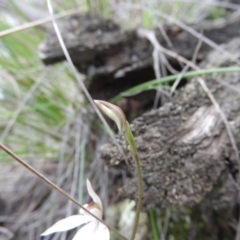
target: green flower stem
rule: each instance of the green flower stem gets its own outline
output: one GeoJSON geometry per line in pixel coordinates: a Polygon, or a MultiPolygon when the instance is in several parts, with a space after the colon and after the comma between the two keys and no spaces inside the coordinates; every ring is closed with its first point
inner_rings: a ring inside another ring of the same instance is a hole
{"type": "Polygon", "coordinates": [[[134,225],[132,233],[131,240],[134,240],[135,238],[140,217],[140,215],[142,207],[143,188],[142,179],[142,173],[139,159],[138,155],[135,155],[135,160],[137,172],[138,184],[138,201],[136,209],[136,213],[134,225]]]}
{"type": "Polygon", "coordinates": [[[135,143],[133,135],[129,124],[127,120],[126,122],[126,131],[123,133],[125,133],[125,137],[130,147],[132,152],[135,155],[133,156],[138,155],[137,149],[135,143]]]}
{"type": "Polygon", "coordinates": [[[138,188],[138,200],[136,210],[136,214],[132,233],[131,240],[134,240],[136,234],[140,216],[142,206],[143,190],[143,184],[141,167],[139,159],[137,150],[132,132],[129,124],[123,112],[119,107],[105,101],[99,100],[94,100],[94,101],[100,110],[104,112],[104,114],[114,121],[116,124],[119,130],[120,131],[125,134],[125,137],[127,141],[134,156],[136,167],[137,172],[138,188]]]}
{"type": "Polygon", "coordinates": [[[156,214],[155,210],[151,209],[150,208],[149,213],[150,219],[152,228],[153,236],[154,240],[159,240],[160,238],[160,237],[157,224],[156,214]]]}
{"type": "Polygon", "coordinates": [[[131,131],[129,123],[127,121],[127,127],[125,132],[125,136],[130,146],[130,147],[135,159],[136,168],[137,172],[138,186],[138,200],[136,210],[136,214],[133,229],[131,237],[131,240],[134,240],[136,234],[140,216],[141,211],[142,207],[143,189],[143,184],[141,167],[139,158],[133,135],[131,131]]]}

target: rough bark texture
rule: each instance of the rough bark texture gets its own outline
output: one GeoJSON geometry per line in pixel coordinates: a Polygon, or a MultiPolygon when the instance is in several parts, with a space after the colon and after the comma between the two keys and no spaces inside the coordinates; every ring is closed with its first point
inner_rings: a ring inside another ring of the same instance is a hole
{"type": "MultiPolygon", "coordinates": [[[[152,52],[153,48],[151,44],[148,40],[138,37],[136,30],[126,31],[113,21],[90,15],[75,15],[58,22],[66,46],[75,65],[81,73],[85,74],[87,78],[85,82],[90,92],[94,98],[105,99],[109,99],[119,93],[131,87],[151,79],[155,78],[152,66],[152,52]]],[[[192,27],[198,31],[203,31],[204,35],[219,44],[227,42],[234,37],[240,36],[240,18],[231,17],[228,21],[221,23],[204,22],[192,27]]],[[[176,52],[188,59],[191,59],[194,51],[198,43],[198,39],[176,26],[172,25],[163,27],[173,45],[176,52]]],[[[52,32],[41,45],[39,49],[40,58],[47,64],[51,64],[65,59],[64,55],[54,32],[52,32]]],[[[197,59],[202,60],[211,47],[203,43],[198,55],[197,59]]],[[[167,44],[158,27],[155,31],[157,38],[162,46],[168,48],[167,44]]],[[[179,67],[178,61],[171,59],[171,62],[179,67]]],[[[155,94],[148,96],[151,101],[155,94]]]]}
{"type": "MultiPolygon", "coordinates": [[[[163,207],[171,204],[192,205],[201,201],[208,195],[208,199],[218,199],[216,207],[232,202],[235,193],[229,171],[235,179],[237,175],[236,160],[225,127],[218,114],[203,90],[195,79],[176,95],[172,101],[161,108],[145,114],[133,122],[133,128],[141,158],[145,185],[145,194],[144,199],[145,205],[149,207],[160,203],[163,207]]],[[[125,89],[155,77],[152,67],[152,46],[147,40],[138,37],[135,30],[129,31],[123,31],[117,23],[94,16],[86,15],[75,15],[60,23],[60,28],[66,45],[76,67],[86,75],[86,84],[93,98],[109,99],[125,89]]],[[[235,90],[239,85],[239,75],[234,73],[215,77],[207,77],[207,83],[226,115],[239,143],[237,132],[240,124],[238,119],[239,105],[239,94],[221,84],[219,80],[233,84],[235,90]]],[[[198,30],[204,30],[204,35],[219,44],[227,42],[234,37],[240,35],[240,18],[234,18],[221,24],[211,24],[205,22],[194,28],[198,30]]],[[[164,28],[177,53],[189,59],[191,58],[198,42],[197,38],[175,26],[165,26],[164,28]]],[[[40,47],[40,56],[47,65],[65,59],[54,32],[51,33],[40,47]]],[[[205,66],[223,66],[231,64],[221,56],[214,52],[206,59],[210,47],[203,43],[198,55],[198,60],[203,60],[205,66]]],[[[124,165],[123,159],[113,144],[110,143],[102,148],[102,156],[111,166],[124,165]]],[[[134,197],[136,190],[135,184],[126,184],[122,191],[122,196],[134,197]]],[[[143,95],[139,105],[143,105],[153,101],[154,93],[149,95],[143,95]]],[[[233,53],[239,53],[239,41],[235,40],[228,45],[233,53]]],[[[166,42],[157,28],[155,33],[162,46],[167,47],[166,42]]],[[[127,155],[129,155],[125,142],[119,135],[119,142],[124,148],[127,155]]],[[[172,63],[178,63],[171,59],[172,63]]]]}
{"type": "MultiPolygon", "coordinates": [[[[160,203],[163,208],[172,204],[177,205],[190,206],[200,202],[205,198],[210,201],[214,208],[233,204],[237,193],[232,180],[238,178],[238,167],[235,154],[234,152],[224,125],[218,113],[196,79],[194,79],[177,93],[172,102],[166,104],[160,108],[149,112],[134,120],[132,124],[133,135],[134,134],[142,165],[144,181],[144,202],[147,207],[155,206],[160,203]]],[[[207,85],[220,105],[228,120],[235,137],[238,147],[240,147],[240,139],[239,135],[240,125],[240,94],[238,90],[240,87],[240,73],[229,73],[205,78],[207,85]],[[234,89],[224,86],[221,82],[227,83],[232,85],[234,89]]],[[[111,166],[120,166],[125,164],[123,158],[113,143],[108,143],[102,147],[101,154],[103,159],[111,166]]],[[[210,54],[202,65],[202,67],[224,66],[231,65],[222,55],[214,51],[210,54]]],[[[136,185],[135,180],[130,179],[121,190],[122,196],[134,198],[136,193],[136,185]]],[[[240,42],[239,38],[230,42],[225,48],[240,56],[240,42]]],[[[123,148],[127,156],[131,166],[135,166],[125,142],[124,137],[118,134],[117,138],[120,144],[123,148]]]]}
{"type": "MultiPolygon", "coordinates": [[[[132,124],[132,128],[140,155],[144,180],[144,207],[164,207],[175,205],[187,207],[194,206],[191,210],[191,228],[184,239],[233,239],[234,232],[228,228],[238,193],[233,182],[239,180],[237,160],[224,125],[218,113],[196,79],[192,79],[169,103],[156,110],[149,112],[134,120],[132,124]]],[[[75,65],[81,73],[86,75],[86,84],[93,98],[109,99],[124,90],[141,83],[155,78],[152,66],[152,46],[147,40],[138,37],[135,30],[129,31],[122,30],[119,25],[111,21],[92,16],[75,15],[60,23],[64,40],[75,65]]],[[[240,90],[240,76],[238,72],[205,77],[207,85],[220,105],[228,120],[239,148],[240,144],[239,132],[240,128],[240,90]],[[227,87],[221,83],[231,84],[232,88],[227,87]]],[[[224,24],[204,22],[193,28],[199,31],[203,31],[204,35],[219,44],[226,43],[235,37],[240,36],[240,17],[223,22],[224,24]]],[[[173,45],[176,52],[190,60],[199,40],[176,26],[163,26],[173,45]]],[[[52,32],[39,48],[41,59],[48,65],[65,59],[56,37],[52,32]]],[[[203,43],[196,60],[202,61],[201,68],[234,65],[217,52],[210,53],[210,47],[203,43]]],[[[101,148],[102,157],[110,167],[124,168],[128,169],[123,158],[113,143],[109,142],[101,148]]],[[[139,96],[129,103],[129,98],[124,102],[123,109],[128,103],[131,108],[130,112],[134,115],[132,109],[138,105],[142,108],[152,102],[155,94],[154,93],[139,96]]],[[[136,179],[132,177],[127,179],[120,191],[122,197],[136,198],[136,179]]],[[[132,175],[134,175],[134,164],[123,136],[118,135],[117,139],[122,147],[129,161],[132,175]]],[[[226,49],[240,57],[240,39],[238,38],[226,45],[226,49]]],[[[155,29],[155,33],[162,46],[168,47],[159,30],[155,29]]],[[[175,67],[179,67],[179,63],[173,59],[169,59],[175,67]]]]}

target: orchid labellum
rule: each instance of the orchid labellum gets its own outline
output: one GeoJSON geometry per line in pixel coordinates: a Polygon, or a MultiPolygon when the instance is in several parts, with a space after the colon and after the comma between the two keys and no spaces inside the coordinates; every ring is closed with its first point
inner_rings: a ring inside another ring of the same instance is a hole
{"type": "MultiPolygon", "coordinates": [[[[81,209],[79,215],[73,215],[61,220],[56,223],[51,227],[41,234],[41,236],[46,236],[57,232],[61,232],[73,229],[82,225],[82,227],[78,231],[72,240],[109,240],[110,236],[109,229],[103,224],[83,210],[81,209]]],[[[102,215],[103,211],[102,203],[99,197],[95,192],[92,187],[90,182],[87,178],[87,189],[89,194],[94,201],[83,206],[100,219],[102,219],[102,215]]]]}

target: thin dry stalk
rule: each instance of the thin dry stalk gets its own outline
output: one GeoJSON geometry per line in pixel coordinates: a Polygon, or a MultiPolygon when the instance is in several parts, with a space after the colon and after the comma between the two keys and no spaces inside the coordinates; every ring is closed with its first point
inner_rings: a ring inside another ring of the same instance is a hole
{"type": "Polygon", "coordinates": [[[211,0],[212,1],[204,0],[200,0],[202,1],[196,0],[164,0],[166,1],[162,0],[161,1],[162,5],[164,3],[174,3],[178,2],[187,3],[195,3],[203,5],[214,6],[218,7],[225,8],[233,10],[238,10],[240,9],[240,5],[238,4],[236,4],[228,2],[222,2],[211,0]]]}
{"type": "MultiPolygon", "coordinates": [[[[57,180],[57,185],[61,187],[63,182],[67,176],[69,174],[63,175],[64,165],[64,159],[67,148],[67,144],[69,140],[70,136],[70,124],[73,118],[69,117],[68,117],[65,125],[63,128],[63,133],[60,150],[59,155],[59,159],[57,167],[57,174],[56,172],[57,180]]],[[[49,204],[46,205],[50,205],[46,211],[42,211],[44,214],[50,210],[50,212],[47,216],[47,224],[48,226],[52,224],[55,213],[59,208],[60,210],[60,204],[61,203],[57,202],[53,204],[53,199],[56,199],[57,192],[53,191],[49,198],[49,204]]],[[[69,114],[71,109],[71,105],[69,105],[66,110],[66,116],[71,116],[71,114],[69,114]]],[[[73,161],[68,167],[69,169],[65,172],[68,173],[72,172],[73,166],[73,161]]]]}
{"type": "Polygon", "coordinates": [[[111,230],[114,232],[123,239],[125,240],[129,240],[121,234],[114,228],[105,223],[104,221],[97,217],[87,209],[84,207],[82,205],[66,192],[51,181],[42,174],[36,170],[26,162],[15,154],[9,149],[1,143],[0,142],[0,147],[2,150],[16,161],[26,168],[28,170],[38,177],[40,179],[57,191],[66,197],[74,203],[80,208],[82,209],[97,220],[106,226],[111,230]]]}
{"type": "MultiPolygon", "coordinates": [[[[162,47],[158,41],[154,32],[149,30],[139,29],[138,32],[139,36],[145,37],[150,41],[153,46],[153,55],[152,53],[153,59],[153,64],[156,78],[161,78],[161,76],[166,76],[166,71],[163,66],[164,65],[170,72],[175,74],[178,73],[170,64],[169,62],[161,50],[162,47]],[[162,66],[161,72],[159,66],[162,66]]],[[[157,91],[154,102],[153,108],[157,108],[157,107],[161,93],[165,93],[164,92],[161,88],[158,88],[157,91]]]]}
{"type": "Polygon", "coordinates": [[[167,44],[170,49],[174,51],[174,47],[165,30],[166,29],[164,29],[162,24],[158,24],[158,28],[167,44]]]}
{"type": "MultiPolygon", "coordinates": [[[[235,152],[236,158],[239,164],[239,171],[240,169],[240,161],[238,152],[239,152],[238,148],[237,147],[236,142],[232,133],[232,131],[228,122],[225,115],[221,109],[219,105],[212,94],[208,88],[206,84],[202,78],[199,77],[197,78],[204,91],[206,92],[209,98],[215,107],[217,111],[220,115],[225,126],[229,137],[232,145],[235,152]]],[[[162,49],[161,50],[166,54],[181,61],[189,66],[195,70],[200,70],[200,69],[197,65],[190,61],[184,58],[176,53],[166,49],[162,47],[162,49]]]]}
{"type": "Polygon", "coordinates": [[[192,35],[199,39],[203,42],[210,46],[214,49],[221,53],[227,57],[232,61],[236,63],[240,66],[240,60],[238,60],[238,56],[235,56],[231,53],[227,51],[222,47],[215,43],[215,42],[204,36],[203,35],[187,25],[177,19],[158,10],[155,10],[147,6],[139,4],[124,4],[124,7],[127,8],[134,9],[138,9],[147,11],[153,15],[158,16],[166,20],[171,23],[173,23],[180,27],[182,29],[188,32],[192,35]]]}
{"type": "MultiPolygon", "coordinates": [[[[46,23],[51,22],[52,18],[51,16],[49,17],[48,17],[38,20],[27,23],[13,28],[5,30],[0,32],[0,37],[1,37],[16,33],[17,32],[32,28],[38,26],[42,25],[46,23]]],[[[55,15],[55,19],[59,19],[65,17],[78,13],[82,12],[81,11],[80,9],[72,9],[63,13],[57,14],[55,15]]]]}
{"type": "Polygon", "coordinates": [[[79,121],[77,122],[82,122],[81,126],[81,139],[79,139],[79,143],[78,145],[76,140],[75,149],[76,152],[75,157],[75,161],[78,161],[79,163],[79,172],[78,187],[79,191],[78,192],[78,199],[81,203],[82,202],[83,196],[83,185],[84,179],[85,161],[85,154],[87,143],[89,139],[89,130],[91,123],[91,121],[87,123],[81,120],[79,115],[79,121]]]}
{"type": "MultiPolygon", "coordinates": [[[[200,77],[196,78],[203,89],[206,93],[213,104],[216,110],[219,114],[226,128],[226,130],[233,148],[235,152],[236,159],[238,163],[238,167],[240,172],[240,166],[239,151],[231,129],[227,119],[225,115],[220,107],[218,103],[207,86],[204,80],[200,77]]],[[[197,70],[201,69],[198,66],[184,58],[173,52],[169,50],[162,48],[162,51],[164,51],[164,53],[170,55],[179,59],[180,61],[180,59],[189,66],[190,66],[194,69],[197,70]]],[[[240,220],[238,224],[236,240],[240,240],[240,220]]],[[[232,179],[233,182],[235,186],[239,189],[239,187],[237,183],[232,179]]]]}
{"type": "Polygon", "coordinates": [[[104,167],[104,162],[100,157],[100,152],[99,150],[100,148],[107,139],[107,136],[105,132],[101,132],[101,134],[96,143],[96,147],[95,148],[93,161],[92,161],[90,166],[89,167],[89,173],[88,171],[89,178],[93,183],[95,185],[99,184],[97,185],[101,186],[100,192],[99,195],[102,200],[104,208],[105,209],[108,205],[109,188],[108,181],[109,174],[108,173],[109,170],[108,169],[104,167]]]}
{"type": "MultiPolygon", "coordinates": [[[[175,91],[181,80],[183,75],[184,74],[188,71],[189,67],[190,66],[186,65],[185,66],[178,77],[174,82],[174,83],[171,88],[171,95],[172,95],[174,91],[175,91]]],[[[192,61],[194,63],[196,63],[198,53],[201,47],[202,43],[203,42],[199,39],[198,43],[195,49],[193,54],[192,61]]]]}
{"type": "Polygon", "coordinates": [[[171,208],[168,207],[166,210],[166,214],[165,219],[163,230],[164,240],[166,238],[167,234],[167,232],[168,228],[171,215],[171,208]]]}
{"type": "Polygon", "coordinates": [[[4,234],[5,235],[10,239],[13,239],[14,235],[15,234],[8,229],[0,226],[0,233],[4,234]]]}
{"type": "Polygon", "coordinates": [[[34,93],[45,79],[47,75],[49,72],[49,70],[43,72],[38,78],[34,84],[33,84],[29,90],[25,95],[23,99],[18,106],[18,107],[15,111],[12,117],[8,122],[5,128],[0,137],[0,142],[3,142],[14,125],[19,115],[22,111],[26,105],[29,100],[30,100],[34,93]]]}
{"type": "Polygon", "coordinates": [[[55,18],[54,17],[53,6],[52,8],[51,0],[45,0],[47,1],[48,9],[52,19],[52,21],[58,40],[63,51],[67,61],[77,81],[94,110],[97,114],[99,118],[105,127],[108,133],[114,142],[120,152],[124,158],[125,162],[128,164],[126,156],[123,150],[120,145],[117,141],[116,138],[108,124],[99,110],[95,104],[92,98],[84,84],[80,76],[73,63],[68,51],[64,42],[58,26],[55,18]]]}
{"type": "MultiPolygon", "coordinates": [[[[79,178],[79,169],[80,150],[81,141],[82,129],[82,121],[81,116],[79,113],[76,119],[75,130],[76,134],[75,139],[75,151],[73,173],[71,187],[70,194],[73,198],[76,195],[79,178]]],[[[72,208],[73,203],[70,201],[68,201],[66,212],[66,217],[70,216],[72,213],[72,208]]],[[[65,240],[67,235],[67,234],[65,231],[61,236],[60,240],[65,240]]],[[[79,202],[82,202],[82,199],[79,199],[79,202]]],[[[81,188],[82,190],[82,185],[81,188]]]]}

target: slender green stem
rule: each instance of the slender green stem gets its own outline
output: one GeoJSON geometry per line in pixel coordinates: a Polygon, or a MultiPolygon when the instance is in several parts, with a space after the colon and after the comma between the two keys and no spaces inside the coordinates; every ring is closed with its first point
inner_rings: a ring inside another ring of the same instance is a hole
{"type": "Polygon", "coordinates": [[[153,236],[154,240],[159,240],[160,238],[160,237],[157,225],[156,213],[155,210],[151,209],[150,208],[149,213],[150,219],[152,228],[153,236]]]}
{"type": "Polygon", "coordinates": [[[140,217],[140,215],[142,207],[143,189],[142,178],[142,174],[140,162],[138,155],[139,154],[135,155],[134,154],[136,167],[137,172],[138,186],[138,200],[136,210],[136,214],[133,229],[131,237],[131,240],[134,240],[135,238],[140,217]]]}
{"type": "Polygon", "coordinates": [[[135,142],[130,126],[122,110],[118,107],[110,103],[103,101],[99,100],[95,100],[96,105],[110,118],[115,122],[118,127],[119,131],[123,132],[132,152],[134,156],[135,160],[137,174],[138,186],[138,200],[137,204],[136,213],[131,240],[134,240],[136,233],[139,221],[142,206],[143,190],[143,184],[141,167],[135,142]]]}
{"type": "Polygon", "coordinates": [[[133,229],[131,237],[131,240],[134,240],[136,234],[140,216],[142,205],[143,191],[143,187],[142,172],[139,158],[136,146],[134,139],[129,123],[126,120],[126,127],[125,136],[130,146],[132,152],[134,156],[135,160],[137,174],[138,186],[138,200],[136,210],[136,214],[133,229]]]}

